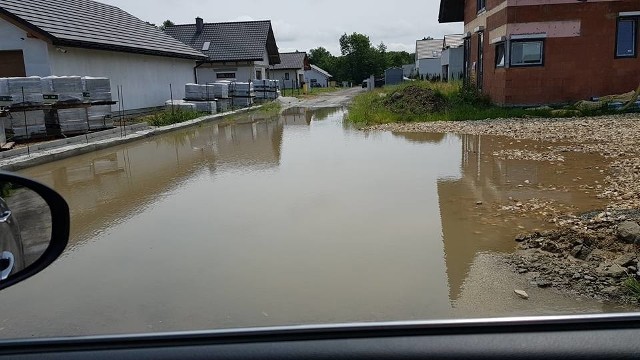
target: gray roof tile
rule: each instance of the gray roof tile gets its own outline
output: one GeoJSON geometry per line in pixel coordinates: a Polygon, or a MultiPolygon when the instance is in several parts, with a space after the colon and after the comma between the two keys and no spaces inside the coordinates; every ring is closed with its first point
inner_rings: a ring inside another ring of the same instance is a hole
{"type": "Polygon", "coordinates": [[[0,0],[0,13],[16,21],[25,27],[51,40],[54,45],[67,46],[148,54],[162,56],[188,58],[204,58],[203,54],[167,35],[157,28],[116,7],[90,0],[0,0]]]}
{"type": "Polygon", "coordinates": [[[281,63],[273,66],[272,67],[273,70],[296,69],[309,69],[308,62],[307,54],[304,52],[293,52],[291,53],[280,53],[281,63]]]}
{"type": "Polygon", "coordinates": [[[178,40],[207,55],[210,61],[256,61],[264,59],[266,48],[272,65],[280,62],[277,46],[270,20],[260,21],[216,23],[205,23],[202,32],[197,33],[196,24],[178,25],[168,27],[165,32],[178,40]],[[209,50],[202,51],[205,42],[210,42],[209,50]]]}

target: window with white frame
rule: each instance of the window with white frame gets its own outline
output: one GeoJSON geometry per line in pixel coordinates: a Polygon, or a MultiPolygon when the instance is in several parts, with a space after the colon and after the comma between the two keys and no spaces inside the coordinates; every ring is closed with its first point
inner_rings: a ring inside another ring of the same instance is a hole
{"type": "Polygon", "coordinates": [[[497,68],[501,68],[506,66],[506,46],[505,42],[501,42],[496,44],[495,53],[496,53],[495,58],[495,67],[497,68]]]}
{"type": "Polygon", "coordinates": [[[616,57],[620,58],[635,57],[637,56],[637,31],[638,19],[633,17],[622,17],[618,19],[617,25],[616,46],[616,57]]]}
{"type": "Polygon", "coordinates": [[[477,4],[477,11],[478,13],[484,10],[486,10],[486,0],[476,0],[477,4]]]}
{"type": "Polygon", "coordinates": [[[510,46],[510,64],[512,67],[523,66],[544,66],[544,40],[537,39],[539,40],[512,40],[510,46]]]}

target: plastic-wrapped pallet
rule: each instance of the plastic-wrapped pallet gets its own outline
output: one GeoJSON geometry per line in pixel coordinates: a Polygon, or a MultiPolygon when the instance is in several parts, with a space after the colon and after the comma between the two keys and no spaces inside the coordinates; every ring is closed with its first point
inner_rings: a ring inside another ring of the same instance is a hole
{"type": "Polygon", "coordinates": [[[253,105],[254,99],[251,97],[234,97],[233,100],[233,107],[245,108],[250,106],[253,105]]]}
{"type": "Polygon", "coordinates": [[[43,105],[44,99],[42,92],[41,77],[13,77],[6,79],[6,91],[8,95],[12,97],[12,105],[43,105]]]}
{"type": "Polygon", "coordinates": [[[217,112],[217,106],[216,101],[200,101],[196,102],[189,102],[187,103],[195,105],[195,109],[196,111],[210,114],[216,114],[217,112]]]}
{"type": "Polygon", "coordinates": [[[193,111],[197,110],[195,104],[187,102],[183,100],[173,100],[173,104],[171,100],[169,100],[165,102],[165,106],[166,110],[188,110],[193,111]]]}
{"type": "Polygon", "coordinates": [[[58,97],[58,102],[65,103],[76,103],[84,101],[83,90],[83,85],[82,78],[78,76],[66,76],[64,77],[50,76],[41,79],[42,86],[42,91],[44,95],[53,95],[58,97]]]}
{"type": "Polygon", "coordinates": [[[82,108],[76,109],[63,109],[57,110],[58,120],[61,129],[63,133],[77,133],[88,132],[89,128],[87,121],[87,113],[86,109],[82,108]]]}
{"type": "Polygon", "coordinates": [[[216,82],[212,84],[208,84],[208,86],[212,88],[214,96],[217,99],[225,99],[230,97],[229,88],[229,83],[227,82],[216,82]]]}
{"type": "Polygon", "coordinates": [[[230,111],[232,107],[232,104],[231,99],[218,99],[216,102],[217,107],[217,111],[218,113],[222,113],[230,111]]]}
{"type": "Polygon", "coordinates": [[[207,99],[207,90],[205,86],[197,84],[185,84],[185,99],[193,101],[203,101],[207,99]]]}
{"type": "Polygon", "coordinates": [[[14,135],[14,139],[24,139],[26,138],[42,136],[47,134],[45,123],[45,112],[41,110],[36,111],[28,111],[24,112],[20,111],[10,113],[9,119],[8,123],[5,124],[6,130],[11,130],[14,135]]]}
{"type": "Polygon", "coordinates": [[[91,101],[94,102],[111,102],[113,98],[111,90],[111,84],[109,78],[101,77],[90,77],[86,76],[81,79],[82,81],[83,91],[88,94],[91,101]]]}
{"type": "Polygon", "coordinates": [[[255,90],[253,84],[253,83],[237,82],[233,83],[233,91],[232,96],[235,97],[254,97],[255,95],[255,90]]]}
{"type": "Polygon", "coordinates": [[[90,130],[98,130],[112,128],[114,127],[114,120],[112,116],[112,110],[110,105],[102,105],[98,106],[93,106],[87,109],[88,125],[90,130]]]}

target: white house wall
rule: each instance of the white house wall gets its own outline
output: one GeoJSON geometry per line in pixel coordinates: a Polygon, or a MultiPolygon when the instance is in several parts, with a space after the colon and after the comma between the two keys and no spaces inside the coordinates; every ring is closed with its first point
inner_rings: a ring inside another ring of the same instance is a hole
{"type": "Polygon", "coordinates": [[[27,76],[47,76],[51,75],[51,70],[49,62],[47,42],[34,38],[29,38],[26,32],[20,28],[10,23],[3,19],[0,19],[0,50],[22,50],[25,63],[25,68],[27,76]]]}
{"type": "MultiPolygon", "coordinates": [[[[195,60],[182,59],[116,52],[65,47],[66,53],[58,52],[55,47],[49,46],[49,56],[51,67],[51,74],[58,76],[73,75],[103,77],[108,77],[111,81],[113,97],[117,99],[117,86],[121,85],[123,89],[125,110],[132,110],[163,106],[166,100],[170,98],[170,84],[172,85],[174,99],[182,99],[184,95],[184,84],[194,82],[194,68],[196,64],[195,60]]],[[[119,107],[113,106],[114,111],[119,107]]]]}
{"type": "MultiPolygon", "coordinates": [[[[449,65],[448,75],[448,79],[453,79],[458,80],[462,78],[462,74],[464,70],[464,48],[460,47],[461,48],[454,48],[446,50],[448,59],[446,64],[443,60],[442,65],[449,65]]],[[[443,57],[444,59],[444,52],[443,57]]]]}
{"type": "Polygon", "coordinates": [[[419,59],[417,62],[417,69],[421,77],[429,75],[430,76],[442,76],[442,71],[441,58],[436,59],[419,59]]]}
{"type": "Polygon", "coordinates": [[[269,60],[268,53],[265,47],[265,54],[262,61],[246,62],[239,62],[219,63],[205,64],[197,68],[198,81],[200,84],[211,83],[220,80],[226,80],[246,82],[250,80],[257,80],[257,71],[261,71],[263,80],[264,79],[270,78],[268,74],[269,60]],[[235,78],[218,78],[217,73],[235,73],[235,78]]]}
{"type": "Polygon", "coordinates": [[[310,69],[312,70],[305,71],[305,81],[309,84],[311,84],[311,80],[314,79],[323,87],[328,87],[329,79],[326,75],[314,69],[310,69]]]}
{"type": "Polygon", "coordinates": [[[297,83],[299,87],[302,85],[295,81],[300,78],[300,74],[304,76],[304,70],[297,70],[291,69],[289,70],[269,70],[270,78],[271,79],[280,81],[280,87],[281,89],[285,87],[285,85],[287,89],[295,88],[297,83]],[[285,80],[286,76],[285,73],[289,73],[289,80],[285,80]]]}

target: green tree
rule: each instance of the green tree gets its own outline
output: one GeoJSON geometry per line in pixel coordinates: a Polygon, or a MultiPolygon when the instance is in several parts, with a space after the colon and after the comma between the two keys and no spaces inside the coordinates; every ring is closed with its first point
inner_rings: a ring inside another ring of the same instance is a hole
{"type": "Polygon", "coordinates": [[[164,31],[166,28],[176,25],[170,20],[165,20],[161,26],[159,28],[164,31]]]}

